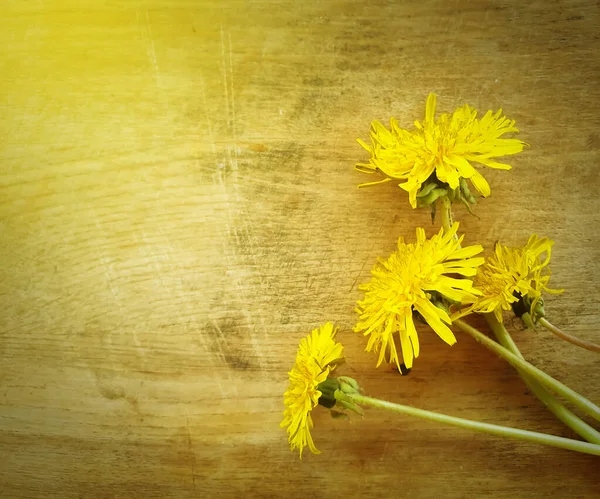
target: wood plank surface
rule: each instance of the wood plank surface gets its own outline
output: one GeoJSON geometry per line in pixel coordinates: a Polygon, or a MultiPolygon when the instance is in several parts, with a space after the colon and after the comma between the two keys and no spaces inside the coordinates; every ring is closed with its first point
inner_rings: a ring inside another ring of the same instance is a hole
{"type": "MultiPolygon", "coordinates": [[[[427,211],[410,209],[407,194],[392,183],[364,191],[355,187],[366,178],[352,166],[367,157],[354,139],[368,137],[370,121],[396,117],[406,128],[423,116],[427,93],[438,93],[438,110],[448,112],[467,102],[482,111],[501,108],[516,122],[530,148],[510,161],[513,171],[486,171],[493,195],[477,205],[475,218],[459,207],[455,212],[469,243],[523,245],[532,232],[555,239],[552,283],[566,292],[547,299],[548,318],[574,335],[599,342],[600,255],[600,5],[592,1],[334,1],[330,2],[149,0],[145,1],[3,0],[0,11],[0,497],[110,498],[275,497],[597,497],[600,489],[600,461],[596,457],[485,436],[372,410],[350,422],[331,420],[326,410],[315,410],[314,438],[322,454],[298,460],[280,426],[283,394],[300,337],[328,319],[339,323],[348,364],[340,371],[357,378],[369,395],[459,416],[573,437],[529,392],[511,367],[462,334],[452,348],[421,327],[422,351],[410,376],[402,377],[390,367],[375,368],[376,356],[364,353],[365,339],[351,332],[357,318],[353,309],[377,256],[388,256],[400,235],[413,239],[416,226],[435,232],[427,211]]],[[[524,331],[516,321],[508,323],[527,359],[600,403],[599,356],[562,342],[544,330],[524,331]]]]}

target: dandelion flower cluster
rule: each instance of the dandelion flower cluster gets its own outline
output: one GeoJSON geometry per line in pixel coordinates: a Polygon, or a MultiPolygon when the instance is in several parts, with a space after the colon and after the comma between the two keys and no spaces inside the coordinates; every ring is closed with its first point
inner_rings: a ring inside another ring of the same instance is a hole
{"type": "Polygon", "coordinates": [[[312,409],[317,406],[322,393],[318,389],[319,384],[325,381],[333,370],[343,361],[343,346],[335,340],[337,329],[329,322],[313,330],[311,334],[301,340],[295,363],[289,374],[289,386],[284,395],[285,412],[281,427],[287,427],[289,444],[292,450],[298,448],[301,458],[304,447],[308,446],[311,452],[320,454],[314,443],[310,431],[313,426],[311,415],[312,409]]]}
{"type": "MultiPolygon", "coordinates": [[[[466,312],[494,313],[498,321],[502,322],[502,310],[509,311],[518,302],[523,299],[527,300],[531,315],[542,296],[542,292],[560,293],[564,290],[554,290],[547,287],[551,274],[549,266],[553,241],[545,237],[539,238],[534,233],[524,247],[512,248],[497,243],[493,253],[479,270],[474,280],[476,287],[483,293],[472,306],[468,308],[466,312]]],[[[456,315],[466,315],[463,311],[456,315]]]]}
{"type": "Polygon", "coordinates": [[[417,228],[417,243],[407,244],[402,237],[398,242],[398,249],[386,260],[380,259],[373,269],[371,281],[359,288],[365,292],[364,300],[358,302],[356,311],[360,314],[360,320],[354,330],[370,337],[365,351],[379,351],[378,367],[386,359],[400,368],[395,336],[400,340],[403,361],[407,368],[412,367],[413,358],[419,356],[419,342],[413,318],[413,312],[418,312],[440,337],[451,346],[457,341],[449,327],[451,320],[447,312],[432,302],[433,295],[462,304],[472,304],[479,293],[473,286],[473,281],[459,276],[470,277],[475,276],[477,267],[485,262],[483,258],[473,258],[484,249],[479,245],[460,247],[464,237],[456,238],[458,222],[445,235],[442,230],[430,239],[426,239],[424,229],[417,228]]]}
{"type": "Polygon", "coordinates": [[[477,118],[478,112],[468,104],[459,108],[451,114],[445,113],[435,120],[436,96],[432,93],[427,97],[425,118],[423,122],[414,121],[415,129],[410,131],[399,127],[397,120],[391,119],[390,130],[377,121],[372,122],[371,139],[372,145],[368,145],[359,139],[358,141],[371,155],[369,163],[359,163],[356,167],[361,171],[368,173],[378,172],[384,175],[385,179],[361,185],[367,186],[395,179],[406,180],[398,185],[409,193],[409,199],[412,207],[417,208],[417,195],[423,183],[433,176],[451,189],[458,189],[461,178],[468,179],[483,196],[488,196],[491,191],[488,182],[473,166],[473,162],[492,168],[506,170],[511,169],[510,165],[498,162],[494,158],[520,153],[526,144],[520,140],[501,138],[505,133],[518,132],[514,121],[502,116],[502,109],[494,113],[490,110],[482,118],[477,118]]]}

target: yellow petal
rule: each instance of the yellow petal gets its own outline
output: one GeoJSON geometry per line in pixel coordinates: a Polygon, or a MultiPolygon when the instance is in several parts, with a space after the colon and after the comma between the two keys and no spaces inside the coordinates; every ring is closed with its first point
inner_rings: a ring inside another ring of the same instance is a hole
{"type": "Polygon", "coordinates": [[[406,316],[406,320],[405,322],[408,336],[411,341],[414,354],[414,357],[417,358],[420,352],[420,348],[418,336],[414,323],[413,319],[412,314],[406,316]]]}
{"type": "Polygon", "coordinates": [[[391,181],[392,179],[388,177],[387,177],[380,180],[366,183],[362,183],[358,185],[358,188],[370,187],[371,186],[385,183],[391,181]]]}
{"type": "Polygon", "coordinates": [[[452,253],[448,258],[454,260],[466,259],[471,257],[483,251],[483,247],[480,245],[474,245],[460,249],[452,253]]]}
{"type": "Polygon", "coordinates": [[[372,153],[372,149],[371,146],[367,145],[365,142],[358,138],[357,141],[367,152],[372,153]]]}
{"type": "Polygon", "coordinates": [[[442,309],[437,307],[427,299],[417,299],[414,306],[431,326],[431,322],[439,322],[444,321],[451,324],[450,318],[446,311],[442,309]]]}
{"type": "Polygon", "coordinates": [[[439,322],[431,325],[434,330],[442,340],[446,342],[449,345],[453,345],[456,343],[456,339],[454,335],[447,325],[441,322],[439,322]]]}
{"type": "Polygon", "coordinates": [[[451,154],[444,158],[448,163],[456,168],[460,176],[467,179],[471,178],[476,171],[470,163],[462,156],[454,154],[451,154]]]}
{"type": "Polygon", "coordinates": [[[426,111],[425,124],[434,124],[434,119],[436,104],[436,94],[431,92],[428,96],[426,103],[426,111]]]}
{"type": "Polygon", "coordinates": [[[486,180],[479,172],[475,171],[475,173],[470,179],[477,191],[481,193],[485,197],[489,196],[491,192],[490,186],[486,180]]]}
{"type": "Polygon", "coordinates": [[[403,361],[407,368],[412,368],[413,362],[413,350],[405,328],[400,330],[401,346],[402,353],[403,357],[403,361]]]}

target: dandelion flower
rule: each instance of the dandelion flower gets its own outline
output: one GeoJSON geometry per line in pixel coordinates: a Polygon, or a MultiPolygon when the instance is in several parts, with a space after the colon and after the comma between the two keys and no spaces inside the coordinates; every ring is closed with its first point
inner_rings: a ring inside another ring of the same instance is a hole
{"type": "Polygon", "coordinates": [[[482,293],[474,304],[465,311],[458,312],[455,316],[464,315],[472,311],[480,313],[494,313],[498,321],[502,322],[502,310],[510,311],[519,301],[526,301],[531,315],[542,298],[542,292],[560,293],[564,290],[554,290],[547,287],[551,274],[549,266],[553,241],[545,237],[541,238],[534,234],[529,239],[526,245],[520,248],[510,248],[497,243],[494,252],[479,270],[474,280],[475,285],[482,293]]]}
{"type": "Polygon", "coordinates": [[[322,393],[318,388],[319,384],[325,381],[338,364],[343,362],[342,345],[335,340],[337,329],[334,328],[333,324],[329,322],[313,330],[311,334],[301,340],[295,364],[289,374],[289,386],[284,395],[285,412],[281,427],[287,427],[289,443],[292,450],[298,448],[302,458],[303,448],[307,446],[314,454],[320,454],[313,441],[310,431],[313,426],[311,415],[312,409],[317,406],[322,393]]]}
{"type": "Polygon", "coordinates": [[[386,260],[380,259],[373,269],[371,281],[359,288],[365,292],[364,300],[358,302],[356,311],[360,314],[360,320],[354,330],[370,337],[365,351],[379,351],[378,367],[384,359],[400,367],[395,338],[399,339],[404,363],[408,369],[412,366],[413,358],[419,356],[419,343],[412,312],[418,312],[440,337],[451,346],[457,341],[449,327],[451,320],[447,312],[433,303],[434,298],[441,298],[464,304],[471,304],[476,300],[478,293],[471,280],[459,276],[470,277],[476,275],[476,268],[485,261],[481,257],[473,258],[484,249],[479,245],[460,248],[464,237],[455,238],[459,223],[455,223],[445,235],[442,230],[430,239],[426,239],[424,229],[416,228],[417,243],[407,245],[401,237],[398,242],[398,250],[386,260]]]}
{"type": "Polygon", "coordinates": [[[414,121],[415,129],[410,131],[401,129],[395,119],[391,117],[390,130],[377,121],[372,122],[371,139],[371,147],[359,139],[358,141],[371,155],[369,164],[361,163],[356,165],[358,170],[368,173],[379,172],[386,177],[381,180],[360,185],[362,186],[373,185],[395,179],[406,180],[398,185],[409,193],[409,199],[413,208],[417,208],[417,195],[421,187],[428,179],[433,178],[452,189],[458,189],[462,178],[470,180],[474,187],[486,198],[490,193],[490,186],[483,176],[473,167],[472,162],[492,168],[507,170],[511,169],[510,165],[497,162],[494,158],[520,153],[526,144],[520,140],[501,138],[505,133],[518,132],[514,121],[502,116],[502,109],[494,113],[490,110],[482,118],[477,118],[478,112],[469,105],[464,105],[451,114],[444,113],[435,121],[436,95],[432,93],[427,97],[425,118],[423,122],[414,121]]]}

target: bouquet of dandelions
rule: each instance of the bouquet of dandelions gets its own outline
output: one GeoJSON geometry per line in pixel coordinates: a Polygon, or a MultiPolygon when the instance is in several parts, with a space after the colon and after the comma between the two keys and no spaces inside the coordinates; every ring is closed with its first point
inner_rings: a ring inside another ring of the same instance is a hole
{"type": "Polygon", "coordinates": [[[307,446],[314,453],[319,453],[311,436],[312,423],[311,412],[317,405],[329,408],[333,417],[347,417],[346,409],[363,415],[362,406],[371,406],[485,433],[531,441],[600,456],[600,433],[564,406],[557,395],[600,422],[600,408],[590,401],[525,360],[503,324],[503,312],[511,312],[529,327],[540,324],[567,341],[598,352],[600,347],[562,332],[546,319],[542,292],[561,293],[548,287],[550,276],[549,265],[553,241],[533,234],[523,247],[507,247],[497,243],[492,254],[486,258],[479,256],[483,249],[480,245],[463,246],[464,236],[458,236],[459,223],[453,221],[452,203],[464,203],[469,211],[476,202],[466,180],[485,198],[490,194],[489,184],[472,163],[508,171],[509,165],[497,162],[495,158],[520,153],[527,144],[515,138],[502,138],[505,134],[518,132],[514,121],[490,110],[480,119],[476,110],[467,105],[435,119],[436,96],[431,93],[427,100],[424,122],[415,121],[413,130],[403,130],[393,118],[390,131],[377,121],[372,123],[371,145],[358,141],[371,155],[369,162],[355,165],[358,170],[379,177],[376,181],[364,184],[360,187],[401,179],[400,187],[408,192],[411,207],[430,207],[434,219],[437,205],[441,205],[441,230],[429,240],[421,227],[417,229],[416,242],[408,243],[401,237],[396,251],[386,259],[380,259],[373,269],[371,280],[359,288],[366,293],[356,309],[360,319],[353,330],[368,338],[365,351],[378,353],[377,367],[384,361],[395,364],[404,375],[421,352],[414,319],[426,322],[443,341],[450,345],[456,342],[453,327],[471,336],[514,366],[530,389],[554,415],[586,441],[576,440],[453,417],[365,396],[354,379],[337,375],[336,369],[343,363],[343,347],[336,339],[337,328],[328,321],[301,340],[295,363],[289,374],[289,387],[284,396],[285,411],[281,426],[287,428],[290,447],[301,452],[307,446]],[[461,319],[470,314],[483,314],[497,340],[492,340],[461,319]]]}

